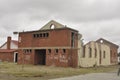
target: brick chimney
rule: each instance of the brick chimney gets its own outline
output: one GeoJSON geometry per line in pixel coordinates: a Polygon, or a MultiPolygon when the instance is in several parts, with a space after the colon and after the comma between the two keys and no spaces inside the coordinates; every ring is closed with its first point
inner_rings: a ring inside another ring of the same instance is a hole
{"type": "Polygon", "coordinates": [[[9,35],[7,38],[7,49],[10,49],[11,43],[11,37],[9,35]]]}

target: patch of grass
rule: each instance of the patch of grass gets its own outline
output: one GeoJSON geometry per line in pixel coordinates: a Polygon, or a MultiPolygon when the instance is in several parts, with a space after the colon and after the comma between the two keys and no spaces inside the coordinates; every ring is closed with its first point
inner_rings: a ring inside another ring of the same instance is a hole
{"type": "Polygon", "coordinates": [[[91,73],[106,72],[112,71],[116,69],[117,69],[118,66],[111,66],[105,67],[89,68],[66,68],[58,67],[46,66],[42,66],[28,65],[24,65],[24,67],[22,70],[22,65],[18,65],[14,63],[11,63],[3,62],[1,63],[0,64],[0,73],[2,73],[16,76],[21,77],[45,77],[50,78],[63,77],[77,75],[91,73]]]}

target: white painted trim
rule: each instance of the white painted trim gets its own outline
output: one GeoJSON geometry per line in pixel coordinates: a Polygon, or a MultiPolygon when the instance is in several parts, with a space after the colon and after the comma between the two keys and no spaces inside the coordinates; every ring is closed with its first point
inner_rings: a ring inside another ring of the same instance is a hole
{"type": "Polygon", "coordinates": [[[18,52],[14,52],[14,64],[16,60],[15,61],[16,57],[16,54],[18,54],[18,52]]]}

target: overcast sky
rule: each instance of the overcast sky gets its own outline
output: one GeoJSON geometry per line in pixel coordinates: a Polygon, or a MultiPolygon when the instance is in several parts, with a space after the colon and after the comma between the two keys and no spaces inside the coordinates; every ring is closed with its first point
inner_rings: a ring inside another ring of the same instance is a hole
{"type": "Polygon", "coordinates": [[[0,42],[1,46],[6,40],[7,35],[8,36],[12,36],[14,38],[12,39],[17,39],[17,36],[12,34],[15,31],[23,31],[38,30],[48,22],[51,20],[54,20],[64,25],[66,25],[69,27],[79,30],[79,31],[83,36],[84,41],[86,42],[90,41],[94,41],[101,37],[113,42],[114,43],[118,45],[120,45],[120,0],[0,0],[0,42]]]}

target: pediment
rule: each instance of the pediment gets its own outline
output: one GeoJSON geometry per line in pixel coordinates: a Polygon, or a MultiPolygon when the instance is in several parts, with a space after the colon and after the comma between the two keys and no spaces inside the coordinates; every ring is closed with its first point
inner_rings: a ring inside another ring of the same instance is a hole
{"type": "Polygon", "coordinates": [[[65,26],[53,20],[52,20],[49,22],[40,29],[40,30],[44,30],[53,29],[64,28],[65,26]]]}

